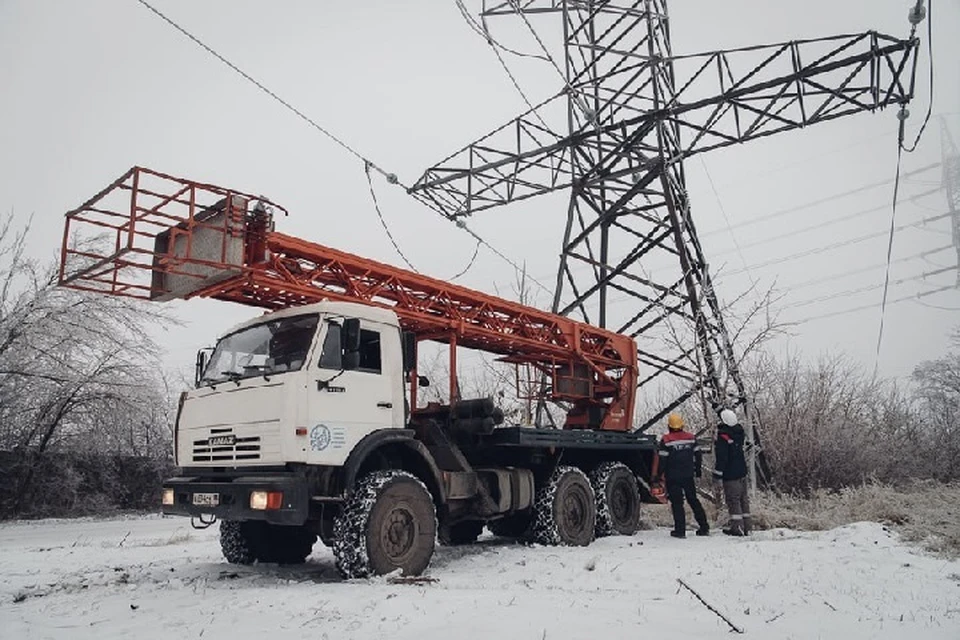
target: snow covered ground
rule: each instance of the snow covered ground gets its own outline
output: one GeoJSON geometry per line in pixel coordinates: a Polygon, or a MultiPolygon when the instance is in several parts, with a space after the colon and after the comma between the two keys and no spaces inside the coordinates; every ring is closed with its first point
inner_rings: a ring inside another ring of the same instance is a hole
{"type": "Polygon", "coordinates": [[[899,543],[895,535],[878,524],[860,523],[814,534],[781,530],[759,532],[750,539],[731,539],[721,535],[674,541],[664,529],[640,532],[634,538],[605,538],[586,548],[525,547],[489,537],[464,548],[438,548],[431,568],[432,584],[391,584],[384,578],[346,583],[338,579],[329,550],[319,544],[305,566],[229,566],[220,557],[216,528],[195,532],[184,519],[155,517],[27,522],[0,524],[0,638],[139,638],[269,639],[292,638],[489,639],[730,638],[731,628],[677,583],[680,578],[751,638],[916,638],[957,640],[960,636],[960,563],[925,555],[899,543]]]}

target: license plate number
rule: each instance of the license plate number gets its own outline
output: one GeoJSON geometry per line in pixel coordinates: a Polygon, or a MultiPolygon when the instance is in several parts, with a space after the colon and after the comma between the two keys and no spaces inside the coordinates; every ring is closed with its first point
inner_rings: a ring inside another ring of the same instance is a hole
{"type": "Polygon", "coordinates": [[[203,506],[214,507],[219,505],[219,493],[194,493],[192,497],[192,504],[198,506],[203,506]]]}

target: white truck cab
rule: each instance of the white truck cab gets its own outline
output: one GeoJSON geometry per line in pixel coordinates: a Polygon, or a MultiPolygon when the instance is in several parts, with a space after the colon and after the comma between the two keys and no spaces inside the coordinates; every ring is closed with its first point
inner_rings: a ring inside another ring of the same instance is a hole
{"type": "Polygon", "coordinates": [[[199,358],[197,388],[184,393],[176,427],[176,459],[179,467],[242,467],[296,463],[341,466],[359,441],[371,432],[389,428],[403,428],[406,422],[404,376],[401,332],[396,315],[389,310],[353,303],[331,301],[271,312],[237,325],[219,339],[209,357],[199,358]],[[352,339],[358,342],[356,352],[344,354],[345,327],[360,331],[352,339]]]}

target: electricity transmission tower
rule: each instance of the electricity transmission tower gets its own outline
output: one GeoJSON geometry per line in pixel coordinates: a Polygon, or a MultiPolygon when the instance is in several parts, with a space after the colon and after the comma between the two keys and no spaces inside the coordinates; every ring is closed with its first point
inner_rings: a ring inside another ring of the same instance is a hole
{"type": "Polygon", "coordinates": [[[941,146],[943,175],[942,180],[943,187],[946,193],[952,228],[952,241],[957,253],[957,285],[960,286],[960,154],[950,132],[945,117],[941,116],[941,146]]]}
{"type": "Polygon", "coordinates": [[[637,338],[641,368],[639,392],[680,388],[639,428],[646,429],[693,394],[704,392],[711,402],[737,405],[745,401],[744,386],[688,201],[684,162],[693,155],[853,114],[906,104],[912,98],[917,41],[868,32],[689,55],[674,54],[666,0],[485,0],[481,17],[510,16],[523,21],[564,81],[558,94],[425,171],[410,193],[448,218],[459,220],[502,205],[564,189],[570,191],[552,309],[637,338]],[[556,61],[533,28],[532,21],[548,15],[561,23],[564,59],[556,61]],[[546,121],[560,112],[559,127],[546,121]],[[673,377],[680,385],[657,384],[673,377]]]}

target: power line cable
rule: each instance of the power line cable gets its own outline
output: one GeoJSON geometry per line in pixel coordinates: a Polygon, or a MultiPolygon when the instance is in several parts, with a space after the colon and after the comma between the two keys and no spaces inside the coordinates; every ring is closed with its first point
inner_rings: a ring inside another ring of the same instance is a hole
{"type": "Polygon", "coordinates": [[[492,37],[485,19],[480,25],[469,13],[462,0],[455,0],[461,15],[470,27],[474,31],[488,43],[510,81],[530,111],[548,132],[553,133],[551,129],[540,115],[539,106],[535,107],[520,85],[518,80],[510,69],[499,50],[505,51],[521,57],[529,57],[545,60],[547,59],[541,56],[521,53],[505,47],[492,37]]]}
{"type": "Polygon", "coordinates": [[[450,278],[448,279],[451,281],[455,280],[466,274],[474,264],[478,256],[481,244],[479,241],[475,244],[474,251],[472,256],[464,268],[459,272],[450,278]]]}
{"type": "Polygon", "coordinates": [[[566,86],[571,88],[564,73],[560,68],[532,25],[517,0],[508,0],[515,13],[522,19],[528,29],[531,33],[543,52],[547,61],[551,64],[566,86]]]}
{"type": "MultiPolygon", "coordinates": [[[[837,224],[878,211],[886,209],[889,205],[884,205],[863,209],[847,215],[835,218],[831,218],[823,222],[761,239],[741,246],[740,248],[749,248],[766,245],[775,241],[787,238],[791,238],[797,235],[837,224]]],[[[929,190],[908,198],[902,198],[900,202],[908,201],[912,202],[919,198],[938,193],[943,189],[937,188],[929,190]]],[[[713,257],[731,254],[737,249],[730,249],[712,253],[713,257]]],[[[940,208],[922,207],[934,211],[940,211],[940,208]]]]}
{"type": "MultiPolygon", "coordinates": [[[[803,281],[797,284],[785,287],[785,292],[793,291],[817,284],[838,279],[884,267],[886,263],[879,263],[870,266],[827,276],[803,281]]],[[[892,263],[905,262],[954,248],[952,244],[896,259],[892,263]]],[[[630,300],[635,299],[628,295],[621,295],[608,298],[608,307],[630,300]]],[[[949,268],[934,264],[933,266],[944,269],[953,269],[954,267],[949,268]]],[[[652,279],[644,269],[643,274],[648,279],[652,279]]],[[[886,232],[882,232],[873,236],[878,238],[886,232]]],[[[721,276],[730,274],[720,274],[721,276]]]]}
{"type": "Polygon", "coordinates": [[[896,136],[896,130],[858,138],[851,142],[840,146],[832,147],[824,151],[796,158],[784,163],[773,165],[766,165],[763,170],[747,171],[738,171],[733,178],[717,182],[717,186],[737,185],[745,182],[754,183],[759,179],[767,176],[779,174],[798,166],[803,166],[820,160],[825,157],[835,155],[853,148],[864,146],[880,141],[885,138],[896,136]]]}
{"type": "MultiPolygon", "coordinates": [[[[930,72],[930,91],[928,111],[911,148],[904,147],[905,122],[908,114],[905,106],[901,106],[898,138],[896,171],[894,185],[890,229],[888,241],[883,296],[880,308],[880,316],[875,359],[874,376],[878,370],[881,351],[889,283],[890,267],[895,229],[895,221],[897,209],[897,199],[900,181],[902,155],[904,151],[911,153],[915,151],[931,115],[934,96],[934,64],[932,42],[932,0],[929,2],[929,13],[927,17],[929,62],[930,72]]],[[[914,37],[917,24],[924,18],[923,0],[919,0],[910,14],[910,21],[912,25],[910,37],[914,37]]]]}
{"type": "MultiPolygon", "coordinates": [[[[834,201],[850,195],[889,184],[893,182],[893,178],[869,184],[858,188],[792,207],[729,226],[725,229],[717,229],[704,233],[697,234],[701,237],[732,231],[737,228],[754,224],[762,221],[834,201]]],[[[826,221],[818,225],[811,226],[798,231],[771,237],[767,239],[740,246],[742,248],[748,248],[811,230],[884,209],[888,205],[881,205],[839,218],[826,221]]],[[[909,201],[917,205],[916,200],[941,192],[941,188],[927,190],[900,201],[909,201]]],[[[902,176],[913,175],[931,170],[940,167],[942,163],[936,162],[922,167],[916,170],[902,174],[902,176]]],[[[569,269],[573,273],[581,273],[593,268],[592,264],[569,269]]],[[[735,250],[726,250],[712,254],[714,257],[732,252],[735,250]]],[[[766,265],[750,265],[751,268],[766,265]]]]}
{"type": "MultiPolygon", "coordinates": [[[[929,101],[928,108],[923,121],[911,147],[903,147],[904,151],[911,153],[915,151],[932,115],[932,110],[934,99],[934,88],[935,84],[934,79],[934,56],[932,44],[932,0],[929,0],[929,8],[927,12],[927,38],[929,65],[929,101]]],[[[922,0],[918,0],[917,4],[913,13],[911,13],[911,23],[914,19],[913,16],[918,16],[917,20],[923,19],[923,4],[922,0]]],[[[913,23],[910,36],[912,40],[914,36],[916,28],[916,23],[913,23]]],[[[901,135],[900,145],[903,146],[903,141],[901,135]]]]}
{"type": "MultiPolygon", "coordinates": [[[[475,238],[479,244],[481,244],[496,255],[509,264],[514,268],[517,274],[523,273],[523,268],[514,261],[505,255],[481,237],[466,225],[461,218],[456,221],[456,225],[475,238]]],[[[529,275],[525,276],[545,292],[552,295],[554,291],[538,280],[529,275]]]]}
{"type": "MultiPolygon", "coordinates": [[[[851,245],[882,237],[887,234],[886,230],[830,244],[782,257],[751,265],[750,268],[759,268],[787,262],[851,245]]],[[[886,263],[882,262],[868,267],[806,281],[785,288],[788,291],[796,289],[884,267],[886,263]]],[[[917,258],[921,258],[953,248],[952,244],[921,252],[893,260],[893,263],[904,262],[917,258]]],[[[900,231],[910,228],[919,228],[927,223],[948,217],[953,214],[948,213],[924,219],[914,223],[898,226],[896,230],[900,231]]],[[[608,297],[608,307],[634,298],[628,295],[608,297]]],[[[732,271],[718,273],[713,279],[718,281],[725,277],[745,273],[745,268],[732,271]]],[[[647,279],[651,279],[642,265],[640,267],[647,279]]],[[[942,265],[933,265],[939,267],[942,265]]]]}
{"type": "MultiPolygon", "coordinates": [[[[847,270],[841,273],[836,273],[800,282],[785,287],[787,291],[794,291],[826,282],[831,282],[851,276],[870,272],[884,267],[886,263],[880,262],[864,267],[852,270],[847,270]]],[[[919,258],[932,265],[939,268],[944,268],[946,266],[934,263],[925,258],[925,256],[952,248],[952,245],[948,245],[939,249],[921,252],[893,260],[893,264],[907,262],[919,258]]]]}
{"type": "Polygon", "coordinates": [[[734,243],[735,249],[737,251],[753,287],[757,287],[757,281],[750,270],[739,242],[735,233],[734,233],[728,216],[721,200],[717,189],[702,154],[698,156],[714,195],[730,236],[734,243]]]}
{"type": "Polygon", "coordinates": [[[960,307],[951,307],[943,306],[925,302],[918,298],[913,301],[922,306],[938,310],[953,312],[960,312],[960,307]]]}
{"type": "Polygon", "coordinates": [[[407,266],[413,271],[419,273],[419,272],[413,265],[403,252],[394,237],[382,214],[372,180],[371,171],[372,166],[368,163],[364,163],[364,169],[370,193],[377,216],[383,229],[396,252],[407,266]]]}
{"type": "MultiPolygon", "coordinates": [[[[730,229],[736,229],[756,224],[765,221],[831,202],[838,199],[884,186],[893,182],[893,178],[861,186],[857,188],[777,211],[731,225],[730,229]]],[[[919,174],[941,166],[941,162],[936,162],[907,173],[902,174],[902,177],[919,174]]],[[[714,229],[700,234],[701,238],[724,233],[728,229],[714,229]]]]}
{"type": "MultiPolygon", "coordinates": [[[[413,270],[417,271],[403,253],[386,224],[378,203],[370,179],[369,169],[373,169],[385,177],[388,183],[402,186],[408,193],[410,188],[403,184],[395,174],[386,171],[308,116],[212,48],[172,19],[145,0],[136,1],[240,76],[254,85],[268,96],[355,157],[363,161],[378,217],[391,242],[405,264],[413,270]]],[[[520,268],[517,263],[506,256],[477,234],[455,219],[445,216],[443,217],[465,230],[481,245],[485,246],[519,272],[520,268]]],[[[530,279],[546,291],[553,292],[535,279],[530,279]]],[[[467,267],[472,265],[477,252],[467,267]]]]}
{"type": "MultiPolygon", "coordinates": [[[[817,320],[839,316],[866,310],[872,310],[880,307],[879,302],[874,304],[864,305],[848,309],[813,316],[789,323],[793,325],[798,325],[817,320]]],[[[950,285],[935,289],[893,299],[888,301],[887,306],[943,292],[949,290],[955,289],[954,285],[950,285]]]]}
{"type": "MultiPolygon", "coordinates": [[[[416,273],[421,273],[410,261],[403,252],[391,231],[382,213],[373,183],[369,165],[365,165],[365,172],[371,197],[379,220],[382,227],[396,252],[407,266],[416,273]]],[[[471,268],[474,264],[478,256],[481,241],[477,240],[472,256],[467,263],[465,267],[447,280],[453,281],[465,275],[471,268]]]]}
{"type": "Polygon", "coordinates": [[[473,30],[490,44],[495,47],[518,57],[524,57],[547,61],[546,57],[536,54],[526,53],[515,50],[504,45],[492,37],[484,17],[481,18],[483,22],[479,23],[472,16],[462,0],[454,0],[457,6],[461,15],[471,28],[473,30]]]}
{"type": "MultiPolygon", "coordinates": [[[[878,284],[874,284],[843,291],[837,292],[798,302],[785,305],[782,310],[791,309],[820,303],[842,297],[848,297],[877,290],[885,286],[885,282],[878,284]]],[[[922,280],[954,270],[954,266],[934,271],[922,273],[890,281],[889,285],[896,286],[910,282],[922,280]]]]}
{"type": "Polygon", "coordinates": [[[351,154],[383,175],[389,182],[402,185],[395,174],[387,172],[342,140],[250,75],[209,46],[179,24],[157,9],[145,0],[135,0],[172,27],[206,51],[243,78],[253,84],[263,92],[302,120],[351,154]]]}
{"type": "MultiPolygon", "coordinates": [[[[772,259],[751,265],[752,268],[756,268],[769,266],[838,249],[852,244],[856,244],[888,235],[887,230],[875,233],[867,234],[846,240],[824,245],[778,258],[772,259]]],[[[952,214],[943,214],[913,223],[897,226],[892,231],[899,232],[909,228],[916,228],[930,222],[948,217],[952,214]]],[[[722,274],[717,278],[744,273],[743,268],[722,274]]]]}
{"type": "Polygon", "coordinates": [[[583,115],[595,128],[599,128],[598,114],[591,110],[581,95],[581,91],[573,86],[544,43],[526,15],[518,0],[507,0],[513,10],[523,21],[543,52],[546,59],[554,69],[561,80],[569,96],[580,109],[583,115]]]}

